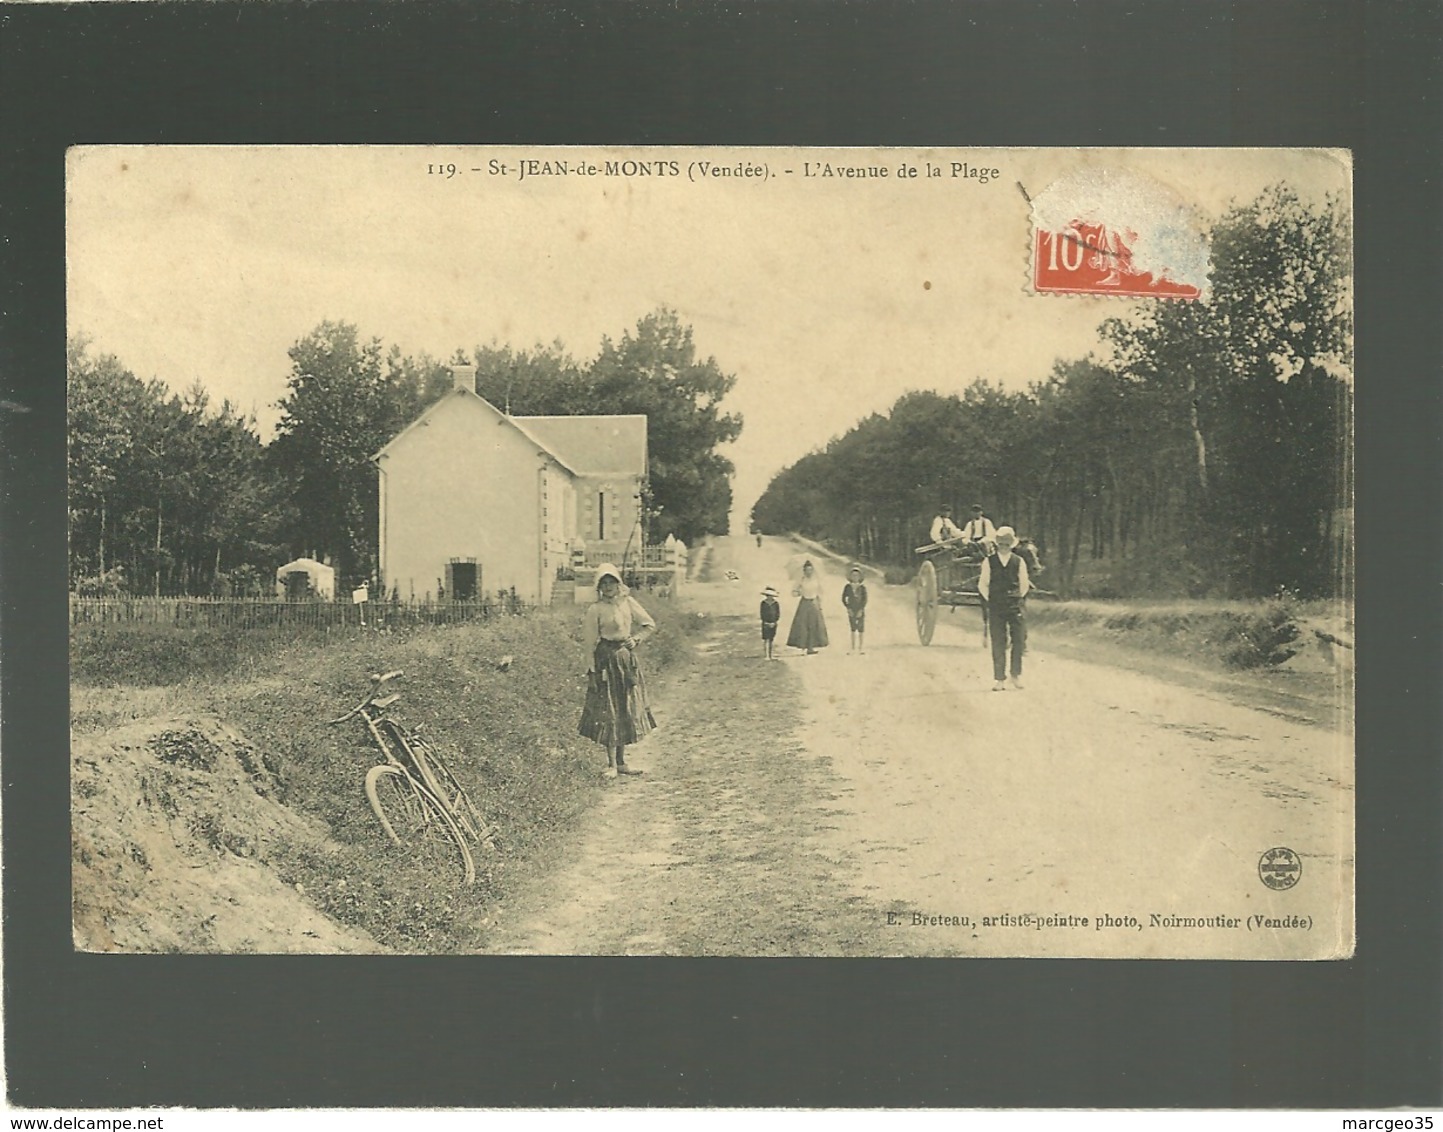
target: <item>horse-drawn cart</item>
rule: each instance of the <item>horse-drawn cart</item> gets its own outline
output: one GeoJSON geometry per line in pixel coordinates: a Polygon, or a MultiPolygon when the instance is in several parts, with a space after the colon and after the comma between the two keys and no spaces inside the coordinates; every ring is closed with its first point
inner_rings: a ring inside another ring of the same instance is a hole
{"type": "MultiPolygon", "coordinates": [[[[938,607],[945,606],[952,610],[964,606],[981,608],[984,604],[978,586],[983,557],[976,544],[960,544],[943,542],[916,548],[916,552],[925,556],[914,582],[916,622],[919,639],[924,646],[930,644],[935,631],[938,607]]],[[[984,610],[982,621],[984,642],[987,635],[987,622],[984,610]]]]}
{"type": "MultiPolygon", "coordinates": [[[[982,641],[985,646],[989,638],[989,625],[984,601],[979,589],[979,581],[989,544],[953,539],[916,548],[916,553],[925,556],[914,582],[916,620],[919,639],[924,646],[930,644],[935,630],[938,606],[945,606],[952,610],[965,606],[982,609],[982,641]]],[[[1055,598],[1056,594],[1036,587],[1043,568],[1035,546],[1028,538],[1017,541],[1016,552],[1026,564],[1029,574],[1029,594],[1055,598]]]]}

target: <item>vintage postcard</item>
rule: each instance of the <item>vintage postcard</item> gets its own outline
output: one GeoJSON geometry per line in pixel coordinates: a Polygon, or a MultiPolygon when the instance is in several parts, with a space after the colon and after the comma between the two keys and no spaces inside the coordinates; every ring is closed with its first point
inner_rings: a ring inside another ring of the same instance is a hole
{"type": "Polygon", "coordinates": [[[1354,954],[1352,163],[1335,150],[93,146],[70,150],[67,173],[73,918],[75,948],[95,952],[1339,959],[1354,954]]]}

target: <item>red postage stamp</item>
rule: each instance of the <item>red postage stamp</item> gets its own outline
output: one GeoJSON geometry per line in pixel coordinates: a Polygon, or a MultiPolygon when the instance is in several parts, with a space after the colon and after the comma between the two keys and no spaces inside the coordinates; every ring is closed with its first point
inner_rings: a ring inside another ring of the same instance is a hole
{"type": "Polygon", "coordinates": [[[1159,182],[1129,172],[1104,169],[1085,169],[1056,180],[1033,201],[1032,288],[1039,293],[1197,299],[1206,292],[1208,279],[1208,249],[1198,221],[1179,198],[1159,182]]]}

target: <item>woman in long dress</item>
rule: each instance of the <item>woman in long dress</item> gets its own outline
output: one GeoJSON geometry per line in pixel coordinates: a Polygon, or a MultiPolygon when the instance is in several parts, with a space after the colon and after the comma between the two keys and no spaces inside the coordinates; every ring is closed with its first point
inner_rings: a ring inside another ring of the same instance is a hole
{"type": "Polygon", "coordinates": [[[800,578],[793,589],[793,594],[800,599],[786,642],[789,647],[805,649],[807,655],[812,655],[819,649],[827,646],[829,642],[821,607],[821,587],[812,562],[808,559],[803,564],[800,578]]]}
{"type": "Polygon", "coordinates": [[[583,617],[583,637],[589,652],[588,686],[578,733],[602,745],[607,753],[606,777],[644,773],[625,763],[625,747],[634,744],[657,726],[648,702],[644,675],[635,655],[635,648],[655,634],[655,621],[628,592],[615,565],[603,564],[597,574],[598,600],[590,606],[583,617]]]}

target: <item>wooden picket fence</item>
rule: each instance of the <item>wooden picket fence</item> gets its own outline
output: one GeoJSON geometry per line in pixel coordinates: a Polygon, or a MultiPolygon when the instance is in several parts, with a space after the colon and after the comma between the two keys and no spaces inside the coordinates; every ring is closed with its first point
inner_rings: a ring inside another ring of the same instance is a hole
{"type": "Polygon", "coordinates": [[[368,627],[454,624],[522,613],[523,605],[513,598],[476,601],[354,603],[337,601],[290,601],[277,599],[130,597],[93,598],[70,596],[70,625],[142,624],[167,625],[185,628],[247,629],[368,627]]]}

